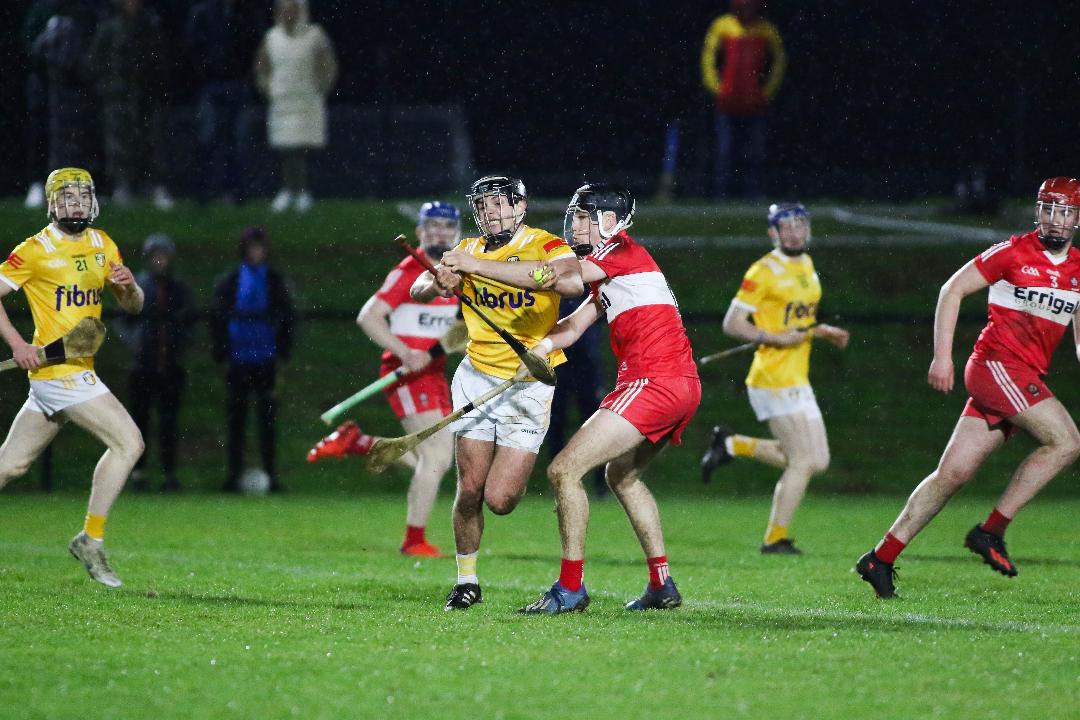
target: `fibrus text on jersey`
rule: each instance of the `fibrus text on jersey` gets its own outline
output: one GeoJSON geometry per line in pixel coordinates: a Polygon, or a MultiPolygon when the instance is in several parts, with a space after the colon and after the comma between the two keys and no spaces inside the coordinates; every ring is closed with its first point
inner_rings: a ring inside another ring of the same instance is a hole
{"type": "Polygon", "coordinates": [[[71,286],[58,286],[55,292],[56,300],[56,310],[60,312],[62,305],[80,307],[101,304],[101,289],[92,289],[82,290],[76,284],[71,286]]]}
{"type": "Polygon", "coordinates": [[[532,307],[537,299],[531,290],[512,292],[503,291],[497,294],[490,292],[484,287],[479,287],[475,293],[475,301],[491,309],[509,307],[515,309],[523,307],[532,307]]]}

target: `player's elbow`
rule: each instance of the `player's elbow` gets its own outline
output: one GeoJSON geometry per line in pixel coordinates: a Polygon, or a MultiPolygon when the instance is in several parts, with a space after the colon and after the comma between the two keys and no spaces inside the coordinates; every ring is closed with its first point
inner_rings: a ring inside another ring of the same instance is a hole
{"type": "Polygon", "coordinates": [[[576,298],[581,296],[585,292],[583,280],[580,275],[560,279],[554,288],[560,296],[570,298],[576,298]]]}

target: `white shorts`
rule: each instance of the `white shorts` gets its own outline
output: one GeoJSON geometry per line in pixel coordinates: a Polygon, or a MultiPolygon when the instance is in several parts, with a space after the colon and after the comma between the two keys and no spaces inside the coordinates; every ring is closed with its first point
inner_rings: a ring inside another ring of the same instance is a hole
{"type": "Polygon", "coordinates": [[[88,370],[61,378],[46,380],[30,380],[29,396],[23,406],[35,411],[41,412],[51,419],[66,408],[109,393],[109,387],[92,371],[88,370]]]}
{"type": "MultiPolygon", "coordinates": [[[[504,392],[455,421],[448,428],[456,435],[495,443],[501,446],[519,449],[537,454],[548,429],[554,387],[536,381],[517,383],[504,392]]],[[[460,408],[504,380],[481,372],[466,358],[459,365],[454,375],[451,387],[454,408],[460,408]]]]}
{"type": "Polygon", "coordinates": [[[749,400],[758,420],[763,422],[778,416],[797,414],[802,414],[809,418],[818,418],[822,416],[812,387],[808,384],[794,387],[776,389],[747,386],[749,400]]]}

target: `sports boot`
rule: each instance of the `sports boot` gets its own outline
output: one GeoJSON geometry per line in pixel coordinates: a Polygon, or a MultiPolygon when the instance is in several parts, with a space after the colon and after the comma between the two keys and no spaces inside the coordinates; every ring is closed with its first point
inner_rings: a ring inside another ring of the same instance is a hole
{"type": "Polygon", "coordinates": [[[635,611],[653,609],[662,610],[678,608],[682,603],[682,598],[673,580],[670,576],[665,579],[664,585],[659,588],[654,589],[651,585],[647,585],[643,594],[638,598],[625,604],[625,609],[635,611]]]}
{"type": "Polygon", "coordinates": [[[69,550],[72,555],[83,564],[92,579],[106,586],[115,588],[121,586],[122,582],[110,567],[107,557],[103,548],[103,541],[94,539],[84,532],[80,532],[69,542],[69,550]]]}
{"type": "Polygon", "coordinates": [[[873,551],[864,554],[857,562],[855,569],[863,579],[870,584],[879,598],[888,599],[896,597],[894,581],[898,576],[893,564],[884,562],[877,558],[873,551]]]}
{"type": "Polygon", "coordinates": [[[364,434],[355,422],[347,421],[339,426],[335,431],[318,442],[307,454],[307,461],[312,464],[322,458],[331,457],[344,457],[350,455],[364,455],[368,453],[375,439],[372,435],[364,434]]]}
{"type": "Polygon", "coordinates": [[[444,607],[444,611],[459,610],[466,610],[475,604],[482,603],[482,597],[480,585],[473,583],[464,583],[455,585],[447,597],[446,603],[444,607]]]}
{"type": "Polygon", "coordinates": [[[1015,577],[1018,573],[1017,569],[1010,559],[1006,550],[1003,537],[984,531],[980,525],[975,525],[965,537],[964,546],[984,559],[984,562],[998,572],[1008,577],[1015,577]]]}
{"type": "Polygon", "coordinates": [[[711,476],[716,467],[729,463],[732,458],[726,447],[726,440],[732,433],[727,427],[717,425],[713,429],[713,434],[709,449],[705,453],[700,463],[702,482],[708,484],[711,480],[711,476]]]}
{"type": "Polygon", "coordinates": [[[578,592],[568,590],[557,581],[540,598],[518,611],[522,614],[556,614],[572,612],[582,612],[587,608],[590,602],[590,598],[583,583],[578,592]]]}

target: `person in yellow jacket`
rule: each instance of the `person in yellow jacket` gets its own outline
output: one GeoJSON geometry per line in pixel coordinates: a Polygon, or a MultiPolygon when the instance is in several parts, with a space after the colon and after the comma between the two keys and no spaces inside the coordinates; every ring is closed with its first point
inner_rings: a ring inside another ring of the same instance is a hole
{"type": "Polygon", "coordinates": [[[134,315],[142,311],[144,296],[131,271],[125,266],[116,244],[104,231],[91,226],[99,212],[92,176],[82,168],[63,168],[52,171],[45,184],[50,224],[18,246],[0,266],[0,298],[18,290],[25,292],[36,329],[31,343],[26,343],[0,304],[0,335],[9,345],[18,366],[28,371],[30,383],[29,396],[14,420],[0,451],[0,488],[24,473],[68,421],[86,430],[108,447],[95,469],[84,529],[68,544],[72,555],[82,562],[93,579],[111,588],[123,584],[109,565],[103,546],[106,518],[144,448],[141,432],[124,407],[96,374],[92,358],[80,358],[44,365],[37,354],[40,348],[64,336],[83,318],[101,318],[103,291],[107,286],[125,311],[134,315]]]}
{"type": "Polygon", "coordinates": [[[760,0],[731,0],[730,11],[715,20],[706,34],[701,57],[702,82],[707,92],[715,98],[715,113],[716,150],[714,157],[714,195],[719,198],[726,197],[730,191],[732,161],[736,139],[746,160],[741,190],[748,197],[761,197],[763,190],[763,169],[766,151],[767,111],[781,84],[787,61],[780,35],[775,25],[760,17],[760,0]]]}

